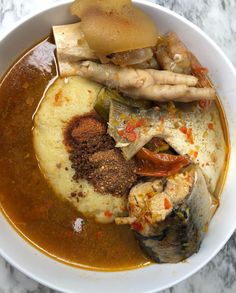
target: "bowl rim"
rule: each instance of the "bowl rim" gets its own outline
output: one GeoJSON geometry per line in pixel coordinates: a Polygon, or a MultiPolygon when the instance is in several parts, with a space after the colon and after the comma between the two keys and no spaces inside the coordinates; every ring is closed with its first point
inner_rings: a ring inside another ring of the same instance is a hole
{"type": "MultiPolygon", "coordinates": [[[[229,68],[232,72],[236,81],[236,69],[230,60],[218,45],[203,31],[196,25],[184,17],[173,11],[168,8],[162,6],[158,4],[151,2],[147,0],[135,0],[132,2],[139,4],[143,4],[159,11],[164,12],[170,16],[176,18],[181,21],[199,34],[209,42],[214,48],[222,58],[224,62],[229,68]]],[[[213,257],[217,255],[235,231],[236,227],[236,221],[235,225],[231,227],[228,232],[226,237],[220,242],[218,246],[215,250],[208,253],[208,257],[199,265],[192,269],[182,277],[178,277],[176,280],[172,281],[167,285],[163,285],[162,287],[153,290],[145,291],[145,293],[158,292],[174,286],[179,283],[185,280],[196,273],[206,265],[213,257]]],[[[38,11],[30,14],[17,21],[11,28],[6,30],[6,32],[1,34],[0,38],[0,42],[4,41],[7,36],[23,24],[28,21],[35,17],[57,7],[72,3],[74,0],[63,0],[58,2],[50,4],[45,8],[38,11]]],[[[0,254],[4,259],[21,272],[32,279],[46,286],[58,291],[63,292],[61,288],[54,284],[48,281],[44,281],[44,280],[23,267],[17,262],[9,255],[4,252],[0,246],[0,254]]],[[[22,236],[17,233],[13,227],[15,232],[22,238],[22,236]]],[[[117,273],[116,271],[108,273],[117,273]]],[[[9,222],[9,225],[13,226],[9,222]]],[[[29,242],[28,245],[32,245],[29,242]]],[[[11,63],[9,69],[12,65],[11,63]]],[[[47,257],[51,257],[47,255],[47,257]]]]}

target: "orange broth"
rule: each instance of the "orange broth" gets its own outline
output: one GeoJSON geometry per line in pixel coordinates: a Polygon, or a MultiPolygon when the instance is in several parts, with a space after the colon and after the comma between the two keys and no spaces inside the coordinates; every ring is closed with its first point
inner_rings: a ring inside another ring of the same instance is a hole
{"type": "Polygon", "coordinates": [[[0,151],[0,201],[3,212],[20,233],[34,245],[53,257],[69,264],[90,269],[105,270],[122,270],[140,267],[151,263],[141,250],[132,232],[129,227],[112,224],[99,224],[90,219],[86,219],[74,208],[67,202],[61,200],[55,195],[40,171],[34,151],[32,140],[33,117],[48,86],[55,80],[58,75],[54,55],[55,46],[48,38],[31,49],[13,65],[2,81],[0,88],[0,140],[1,144],[0,151]],[[82,230],[77,233],[73,227],[77,218],[83,219],[82,230]]]}

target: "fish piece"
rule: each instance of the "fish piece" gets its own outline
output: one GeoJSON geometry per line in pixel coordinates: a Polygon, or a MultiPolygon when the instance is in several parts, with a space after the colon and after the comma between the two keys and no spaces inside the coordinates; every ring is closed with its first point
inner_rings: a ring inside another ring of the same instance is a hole
{"type": "Polygon", "coordinates": [[[162,138],[179,154],[183,156],[188,155],[191,160],[201,168],[206,179],[210,192],[214,193],[218,180],[222,173],[225,162],[226,152],[226,146],[222,127],[219,112],[214,102],[207,111],[201,108],[195,103],[177,105],[170,109],[165,105],[160,106],[160,111],[155,111],[154,109],[142,110],[113,102],[111,105],[110,112],[108,132],[115,139],[116,143],[128,143],[121,148],[124,156],[127,160],[134,156],[144,145],[154,137],[158,137],[162,138]],[[136,140],[131,142],[118,134],[117,130],[124,130],[126,125],[129,120],[139,120],[143,119],[144,123],[141,126],[134,130],[136,134],[136,140]]]}
{"type": "Polygon", "coordinates": [[[182,171],[173,176],[169,177],[165,179],[159,179],[152,181],[136,184],[130,191],[128,202],[129,204],[129,217],[136,218],[136,221],[140,223],[142,227],[139,232],[145,236],[151,236],[156,235],[156,223],[165,220],[168,215],[175,209],[177,205],[184,201],[185,199],[190,193],[193,187],[195,179],[195,168],[191,167],[191,168],[182,171]]]}
{"type": "Polygon", "coordinates": [[[52,26],[53,33],[56,45],[56,51],[60,74],[61,76],[65,76],[76,75],[77,68],[78,64],[78,61],[85,60],[94,60],[98,59],[98,58],[93,50],[89,48],[87,41],[85,39],[84,34],[81,29],[81,22],[77,23],[57,26],[52,26]]]}
{"type": "Polygon", "coordinates": [[[193,165],[164,181],[159,179],[151,182],[141,183],[133,187],[130,192],[129,199],[129,217],[122,222],[118,217],[116,224],[130,223],[141,246],[144,250],[154,261],[164,263],[176,263],[185,259],[197,252],[199,248],[206,231],[206,228],[209,223],[212,216],[212,207],[214,201],[207,188],[204,177],[200,169],[193,165]]]}
{"type": "Polygon", "coordinates": [[[117,147],[121,144],[121,149],[126,160],[130,160],[139,150],[155,136],[163,136],[162,120],[161,117],[162,113],[157,112],[153,109],[144,110],[139,108],[127,106],[114,100],[112,100],[110,104],[110,110],[108,128],[108,132],[112,138],[113,137],[116,142],[117,147]],[[132,132],[135,136],[135,140],[131,141],[123,135],[126,127],[129,122],[136,122],[139,121],[144,121],[140,126],[135,128],[132,132]]]}
{"type": "Polygon", "coordinates": [[[219,112],[215,103],[212,103],[208,110],[201,109],[198,105],[179,105],[176,107],[176,111],[172,118],[164,119],[163,127],[165,130],[165,140],[175,151],[181,155],[188,155],[194,163],[198,164],[202,170],[207,182],[210,192],[214,193],[218,180],[222,173],[225,162],[226,154],[226,146],[219,112]]]}

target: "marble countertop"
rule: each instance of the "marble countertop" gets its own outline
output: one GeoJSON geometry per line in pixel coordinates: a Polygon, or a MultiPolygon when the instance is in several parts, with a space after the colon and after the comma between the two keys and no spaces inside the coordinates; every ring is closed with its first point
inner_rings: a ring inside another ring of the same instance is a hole
{"type": "MultiPolygon", "coordinates": [[[[149,0],[169,8],[184,16],[202,29],[220,46],[236,67],[236,0],[149,0]]],[[[179,284],[174,287],[164,291],[162,293],[230,293],[236,292],[236,233],[235,233],[218,255],[206,266],[200,271],[188,279],[179,284]]],[[[16,21],[27,15],[41,10],[61,0],[0,0],[0,37],[13,26],[16,21]]],[[[58,293],[30,279],[7,263],[4,259],[0,257],[0,293],[58,293]]]]}

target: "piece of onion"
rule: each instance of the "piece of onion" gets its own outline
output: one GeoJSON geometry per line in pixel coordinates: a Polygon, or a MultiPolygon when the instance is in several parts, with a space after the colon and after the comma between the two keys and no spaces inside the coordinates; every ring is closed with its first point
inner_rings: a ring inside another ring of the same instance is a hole
{"type": "Polygon", "coordinates": [[[158,33],[154,22],[150,19],[151,18],[138,8],[132,5],[131,0],[122,0],[118,1],[108,0],[104,1],[98,0],[76,0],[71,7],[71,13],[81,18],[82,22],[82,29],[90,48],[99,53],[107,54],[148,47],[152,47],[156,45],[158,33]]]}

